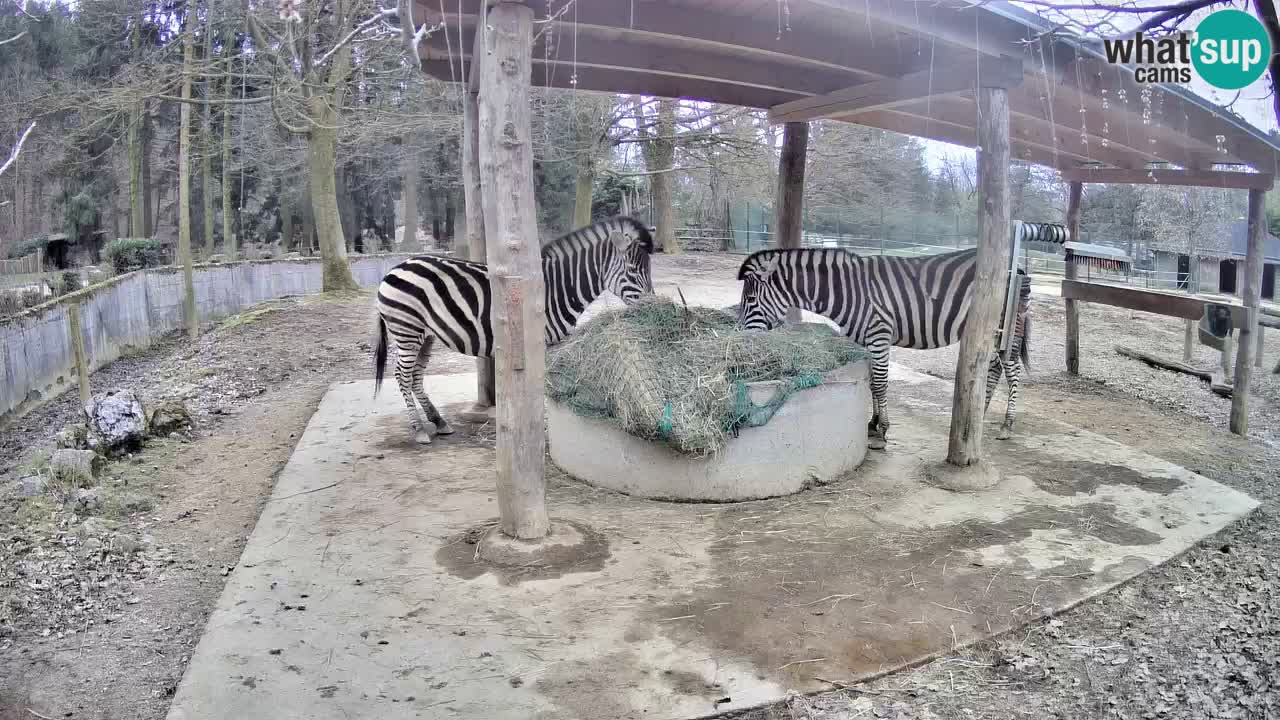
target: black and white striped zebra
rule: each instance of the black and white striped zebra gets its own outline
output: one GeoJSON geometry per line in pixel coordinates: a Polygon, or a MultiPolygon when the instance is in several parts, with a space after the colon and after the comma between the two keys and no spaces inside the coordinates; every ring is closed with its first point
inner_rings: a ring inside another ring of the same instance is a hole
{"type": "MultiPolygon", "coordinates": [[[[437,435],[454,432],[425,393],[421,380],[435,340],[464,355],[492,357],[494,341],[491,319],[492,293],[486,264],[427,254],[401,262],[384,276],[377,293],[377,333],[374,357],[377,388],[384,377],[389,332],[397,347],[396,377],[417,442],[427,444],[432,438],[425,425],[433,424],[437,435]]],[[[653,291],[649,260],[655,246],[650,229],[631,217],[616,217],[578,229],[541,246],[546,322],[544,337],[548,345],[564,340],[589,304],[607,289],[628,304],[653,291]]]]}
{"type": "MultiPolygon", "coordinates": [[[[744,282],[739,310],[740,323],[747,329],[767,330],[781,325],[789,308],[798,307],[827,317],[868,350],[871,360],[871,388],[875,406],[869,428],[870,446],[883,449],[889,422],[886,402],[889,348],[935,349],[959,342],[971,302],[976,266],[976,248],[918,257],[861,256],[842,249],[785,249],[759,251],[743,261],[737,278],[744,282]]],[[[1029,367],[1030,281],[1022,270],[1017,271],[1021,281],[1012,341],[1007,356],[997,352],[991,360],[986,389],[987,406],[1002,374],[1007,378],[1011,392],[999,438],[1008,438],[1016,417],[1021,368],[1029,367]]],[[[1019,224],[1016,230],[1026,239],[1054,241],[1065,236],[1065,227],[1041,224],[1019,224]]]]}

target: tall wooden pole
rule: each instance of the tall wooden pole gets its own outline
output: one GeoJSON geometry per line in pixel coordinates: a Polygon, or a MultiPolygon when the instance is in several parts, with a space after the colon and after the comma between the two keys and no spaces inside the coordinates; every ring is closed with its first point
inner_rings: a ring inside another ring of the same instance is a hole
{"type": "Polygon", "coordinates": [[[947,463],[961,467],[977,464],[981,457],[986,375],[994,347],[994,332],[998,325],[1005,294],[1010,257],[1010,211],[1008,186],[1010,155],[1008,90],[1004,88],[984,87],[979,89],[977,170],[980,198],[978,243],[973,294],[960,344],[955,381],[947,463]]]}
{"type": "Polygon", "coordinates": [[[66,308],[69,324],[69,335],[73,350],[76,367],[80,401],[82,406],[87,405],[91,398],[91,388],[89,378],[88,362],[82,328],[81,308],[80,304],[72,302],[66,308]]]}
{"type": "MultiPolygon", "coordinates": [[[[1079,307],[1076,300],[1066,299],[1065,304],[1066,336],[1065,341],[1065,357],[1067,373],[1074,375],[1079,375],[1079,307]]],[[[1069,191],[1066,224],[1070,240],[1078,242],[1082,208],[1083,183],[1079,181],[1069,182],[1069,191]]],[[[1064,270],[1064,277],[1068,280],[1075,280],[1077,276],[1077,267],[1068,253],[1064,270]]]]}
{"type": "Polygon", "coordinates": [[[1248,395],[1253,367],[1254,335],[1258,328],[1258,315],[1261,298],[1264,241],[1267,235],[1267,225],[1265,219],[1265,206],[1266,190],[1249,190],[1248,225],[1248,244],[1243,288],[1241,297],[1246,310],[1246,320],[1238,330],[1238,342],[1230,419],[1230,432],[1243,436],[1247,435],[1248,417],[1248,395]]]}
{"type": "MultiPolygon", "coordinates": [[[[463,94],[463,123],[462,162],[466,231],[466,257],[474,262],[487,262],[486,240],[484,223],[485,213],[483,206],[484,196],[482,192],[479,153],[479,119],[478,98],[480,74],[479,68],[484,53],[476,52],[467,71],[466,85],[463,94]]],[[[472,410],[472,416],[491,413],[496,403],[496,384],[494,361],[490,358],[477,358],[477,398],[472,410]]],[[[485,21],[482,17],[476,28],[475,48],[485,48],[484,35],[485,21]]]]}
{"type": "MultiPolygon", "coordinates": [[[[779,165],[775,206],[775,229],[777,246],[781,248],[800,248],[802,238],[804,181],[805,177],[809,126],[807,122],[785,122],[779,165]]],[[[787,321],[794,324],[802,321],[800,308],[790,308],[787,315],[787,321]]]]}
{"type": "Polygon", "coordinates": [[[544,451],[545,306],[533,180],[530,110],[531,58],[533,10],[525,4],[503,1],[491,6],[486,23],[485,45],[474,54],[486,56],[480,66],[478,117],[481,184],[491,193],[483,203],[485,233],[490,280],[494,288],[493,317],[497,387],[496,437],[500,531],[517,539],[537,539],[546,536],[549,526],[545,505],[544,451]]]}

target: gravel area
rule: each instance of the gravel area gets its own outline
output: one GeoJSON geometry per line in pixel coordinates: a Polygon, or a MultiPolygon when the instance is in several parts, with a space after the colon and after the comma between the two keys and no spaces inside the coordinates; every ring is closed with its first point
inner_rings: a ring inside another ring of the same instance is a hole
{"type": "MultiPolygon", "coordinates": [[[[84,516],[71,507],[34,507],[10,495],[17,472],[77,412],[75,394],[65,395],[0,432],[0,543],[0,718],[51,717],[160,720],[224,582],[279,471],[329,382],[370,377],[371,297],[290,299],[273,302],[208,329],[195,344],[176,337],[94,374],[94,388],[131,386],[146,399],[181,397],[197,417],[193,436],[160,441],[107,469],[103,484],[136,495],[140,504],[112,517],[84,516]]],[[[1064,373],[1062,300],[1036,294],[1031,376],[1025,378],[1023,412],[1050,415],[1101,433],[1246,492],[1263,503],[1256,513],[1166,565],[1072,611],[924,666],[855,687],[737,715],[740,720],[890,718],[1280,718],[1280,404],[1280,376],[1255,373],[1248,441],[1225,432],[1229,404],[1196,379],[1154,369],[1114,354],[1116,344],[1180,359],[1183,325],[1177,320],[1086,304],[1082,313],[1082,375],[1072,378],[1064,373]]],[[[654,259],[658,291],[675,296],[681,289],[691,303],[721,306],[737,302],[739,256],[689,254],[654,259]]],[[[953,376],[956,348],[924,352],[894,350],[894,361],[944,378],[953,376]]],[[[473,360],[442,350],[428,372],[460,372],[472,369],[473,360]]],[[[1267,340],[1268,366],[1280,359],[1280,331],[1267,340]]],[[[1201,347],[1196,363],[1211,368],[1215,353],[1201,347]]]]}

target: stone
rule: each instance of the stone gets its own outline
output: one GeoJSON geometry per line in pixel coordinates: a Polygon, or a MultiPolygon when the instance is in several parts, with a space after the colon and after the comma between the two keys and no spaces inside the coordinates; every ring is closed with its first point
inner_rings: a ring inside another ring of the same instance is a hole
{"type": "Polygon", "coordinates": [[[214,254],[209,256],[208,261],[210,263],[221,263],[226,261],[225,255],[221,254],[214,254]]]}
{"type": "Polygon", "coordinates": [[[84,408],[89,432],[89,447],[109,457],[117,456],[140,450],[145,436],[147,415],[141,400],[133,390],[115,389],[94,396],[84,408]]]}
{"type": "Polygon", "coordinates": [[[17,482],[17,492],[19,497],[33,497],[43,493],[47,485],[47,481],[43,476],[37,475],[20,477],[17,482]]]}
{"type": "Polygon", "coordinates": [[[62,428],[57,434],[55,438],[56,447],[62,449],[62,448],[79,450],[89,448],[89,436],[87,424],[82,423],[69,423],[62,428]]]}
{"type": "Polygon", "coordinates": [[[78,513],[91,513],[100,510],[102,506],[102,499],[96,487],[77,491],[75,498],[75,508],[78,513]]]}
{"type": "Polygon", "coordinates": [[[64,449],[57,449],[52,455],[49,462],[49,467],[55,478],[74,487],[88,487],[92,485],[105,463],[104,459],[93,450],[64,449]]]}
{"type": "Polygon", "coordinates": [[[149,435],[153,437],[163,436],[189,429],[192,424],[191,414],[185,403],[177,400],[165,400],[150,409],[147,426],[149,435]]]}

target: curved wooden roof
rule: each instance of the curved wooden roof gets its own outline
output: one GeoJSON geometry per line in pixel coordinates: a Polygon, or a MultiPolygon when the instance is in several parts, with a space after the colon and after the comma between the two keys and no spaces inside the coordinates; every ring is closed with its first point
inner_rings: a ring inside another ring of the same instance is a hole
{"type": "MultiPolygon", "coordinates": [[[[1070,179],[1094,179],[1081,168],[1109,168],[1095,177],[1122,182],[1141,182],[1148,166],[1160,162],[1195,171],[1195,184],[1256,185],[1257,181],[1209,171],[1221,164],[1271,175],[1280,167],[1280,143],[1248,123],[1180,86],[1139,86],[1129,69],[1108,65],[1099,50],[1077,39],[1043,35],[1051,27],[1043,18],[997,1],[975,7],[965,0],[581,0],[549,0],[553,21],[544,6],[536,5],[533,82],[542,86],[693,99],[766,109],[774,121],[831,118],[970,147],[976,144],[975,84],[1009,85],[1013,157],[1063,170],[1070,179]]],[[[440,79],[460,81],[470,61],[481,0],[415,0],[415,21],[446,24],[446,32],[435,32],[419,50],[424,71],[440,79]]]]}

